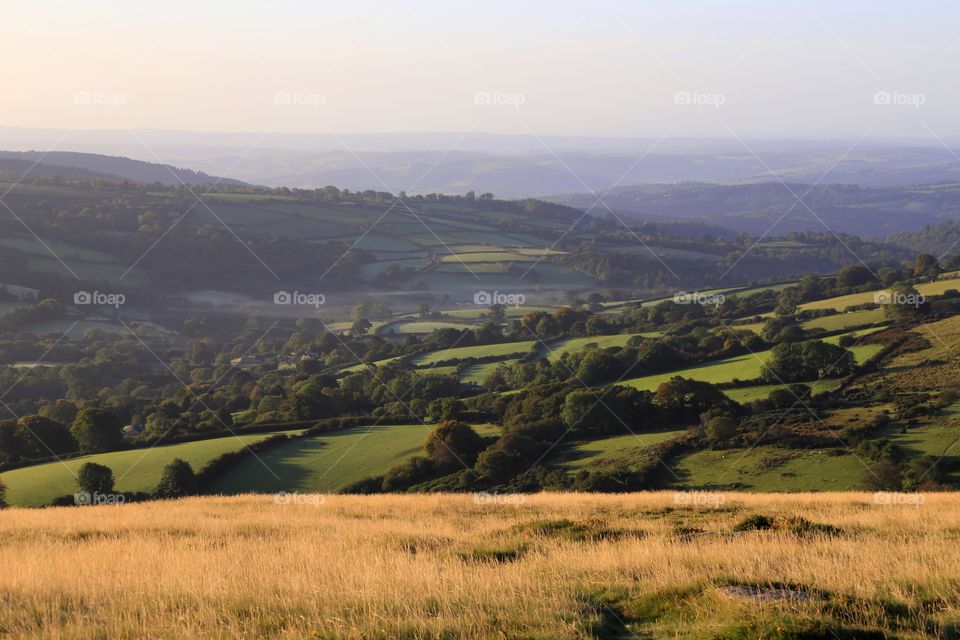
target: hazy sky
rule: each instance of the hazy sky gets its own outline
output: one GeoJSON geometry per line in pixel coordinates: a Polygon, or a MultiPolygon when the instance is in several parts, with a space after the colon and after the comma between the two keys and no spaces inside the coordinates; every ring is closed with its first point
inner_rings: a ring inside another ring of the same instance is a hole
{"type": "Polygon", "coordinates": [[[561,135],[702,136],[861,136],[945,137],[960,134],[955,115],[960,107],[960,5],[955,0],[910,2],[881,0],[683,1],[511,1],[352,0],[345,2],[218,0],[3,0],[0,10],[0,75],[4,88],[0,125],[65,128],[168,128],[221,131],[362,132],[483,131],[561,135]]]}

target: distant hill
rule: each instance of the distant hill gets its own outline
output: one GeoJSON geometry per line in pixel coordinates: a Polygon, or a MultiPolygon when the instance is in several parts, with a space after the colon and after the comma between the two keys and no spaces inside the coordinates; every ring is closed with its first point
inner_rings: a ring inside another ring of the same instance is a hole
{"type": "Polygon", "coordinates": [[[917,231],[894,234],[886,239],[889,243],[912,250],[918,253],[922,252],[929,253],[939,256],[950,253],[960,253],[960,221],[952,220],[933,225],[929,225],[917,231]]]}
{"type": "Polygon", "coordinates": [[[242,186],[243,182],[227,178],[217,178],[204,173],[163,164],[145,162],[124,157],[72,152],[44,152],[32,151],[22,152],[0,151],[0,173],[6,175],[13,174],[33,179],[44,177],[58,177],[70,180],[81,180],[104,179],[112,181],[128,181],[146,183],[158,182],[168,186],[210,184],[218,182],[225,185],[242,186]]]}
{"type": "MultiPolygon", "coordinates": [[[[960,219],[960,185],[952,183],[907,187],[864,187],[846,184],[808,185],[797,183],[788,184],[789,190],[777,181],[750,184],[730,185],[694,183],[621,187],[612,190],[602,198],[607,207],[635,219],[664,220],[695,220],[753,234],[771,233],[777,235],[798,231],[846,233],[866,237],[877,237],[916,230],[949,219],[960,219]],[[804,204],[796,202],[801,195],[804,204]]],[[[593,207],[596,198],[587,192],[546,197],[548,201],[583,208],[593,207]]],[[[596,206],[593,211],[603,212],[603,206],[596,206]]]]}

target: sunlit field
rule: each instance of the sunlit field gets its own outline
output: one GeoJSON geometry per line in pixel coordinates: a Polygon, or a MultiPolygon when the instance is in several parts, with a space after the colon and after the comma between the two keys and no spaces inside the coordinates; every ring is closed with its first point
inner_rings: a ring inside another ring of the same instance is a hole
{"type": "Polygon", "coordinates": [[[756,495],[665,492],[617,495],[435,495],[362,497],[308,495],[247,496],[111,506],[0,511],[1,635],[12,638],[895,638],[956,637],[960,622],[960,501],[954,494],[776,494],[756,495]]]}

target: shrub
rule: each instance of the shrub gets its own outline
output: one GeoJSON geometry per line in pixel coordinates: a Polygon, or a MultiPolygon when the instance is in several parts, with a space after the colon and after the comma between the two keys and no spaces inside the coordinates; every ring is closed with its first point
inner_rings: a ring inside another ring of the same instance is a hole
{"type": "Polygon", "coordinates": [[[163,470],[161,478],[154,493],[155,497],[163,499],[178,498],[197,493],[197,478],[190,464],[183,460],[178,458],[169,463],[163,470]]]}
{"type": "Polygon", "coordinates": [[[743,519],[735,525],[733,530],[737,532],[742,532],[758,530],[768,530],[773,528],[773,521],[770,517],[760,514],[753,514],[743,519]]]}
{"type": "Polygon", "coordinates": [[[737,434],[737,423],[734,419],[723,416],[719,416],[710,419],[705,426],[705,435],[708,443],[711,447],[716,449],[730,446],[736,440],[737,434]]]}
{"type": "Polygon", "coordinates": [[[97,494],[110,494],[114,492],[114,476],[112,470],[108,467],[94,463],[88,462],[80,468],[77,479],[79,491],[92,495],[97,494]]]}
{"type": "Polygon", "coordinates": [[[425,443],[425,451],[437,468],[446,470],[459,468],[464,465],[471,466],[475,463],[478,455],[485,447],[486,443],[469,424],[459,421],[449,420],[439,424],[429,435],[425,443]]]}

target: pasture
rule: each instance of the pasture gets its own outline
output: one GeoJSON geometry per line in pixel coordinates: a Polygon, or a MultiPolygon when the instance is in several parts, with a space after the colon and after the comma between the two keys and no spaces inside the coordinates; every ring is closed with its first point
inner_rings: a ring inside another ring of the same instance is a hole
{"type": "Polygon", "coordinates": [[[8,501],[15,506],[40,506],[48,504],[56,497],[73,494],[76,490],[76,475],[82,465],[90,461],[113,469],[117,491],[136,492],[150,492],[155,488],[164,467],[177,457],[187,461],[197,471],[216,457],[262,440],[275,434],[266,433],[223,437],[199,441],[91,455],[51,462],[4,472],[0,476],[8,489],[8,501]]]}

